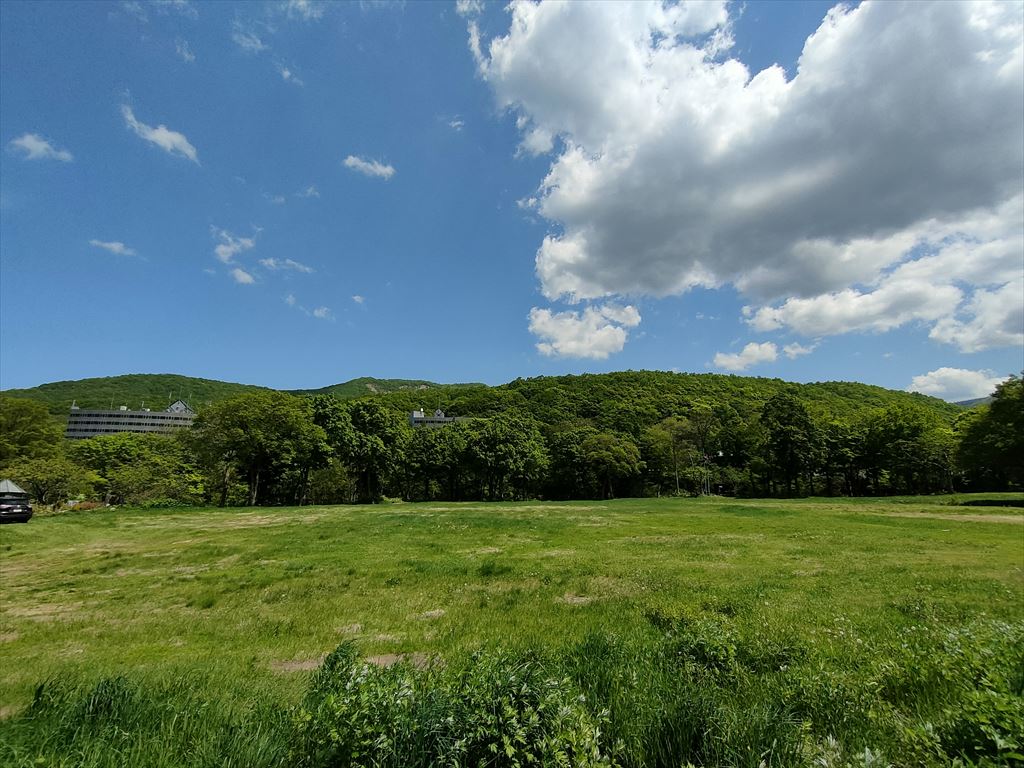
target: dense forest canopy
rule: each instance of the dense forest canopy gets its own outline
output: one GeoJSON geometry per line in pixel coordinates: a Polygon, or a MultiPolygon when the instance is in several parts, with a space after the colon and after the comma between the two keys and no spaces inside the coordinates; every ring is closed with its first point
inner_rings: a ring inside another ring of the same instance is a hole
{"type": "Polygon", "coordinates": [[[521,379],[496,387],[397,380],[362,394],[371,380],[355,380],[344,392],[360,393],[347,399],[330,391],[299,395],[251,386],[173,377],[175,384],[207,398],[192,429],[170,435],[118,434],[65,442],[53,410],[55,395],[75,383],[85,406],[100,398],[118,401],[169,383],[165,376],[134,376],[50,385],[0,397],[0,468],[47,504],[75,497],[117,503],[180,504],[299,504],[381,500],[573,498],[714,493],[751,496],[870,495],[1017,488],[1024,483],[1018,457],[1024,453],[1021,380],[1014,377],[998,387],[991,402],[970,410],[926,396],[848,382],[796,384],[780,380],[723,375],[629,372],[521,379]],[[440,408],[458,420],[435,429],[411,427],[409,411],[440,408]]]}

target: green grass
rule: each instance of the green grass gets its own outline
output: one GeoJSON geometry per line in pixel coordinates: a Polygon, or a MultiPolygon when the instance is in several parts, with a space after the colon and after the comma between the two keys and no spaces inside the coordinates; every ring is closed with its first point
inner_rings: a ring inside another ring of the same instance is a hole
{"type": "MultiPolygon", "coordinates": [[[[792,501],[712,499],[623,500],[603,503],[404,504],[361,507],[97,511],[37,518],[26,525],[0,528],[0,739],[11,762],[29,764],[36,754],[64,764],[105,765],[113,739],[136,764],[315,764],[309,734],[296,736],[294,708],[303,700],[315,723],[353,714],[325,707],[323,688],[310,687],[311,671],[340,644],[351,641],[350,654],[444,660],[425,670],[399,665],[360,682],[390,693],[407,684],[416,718],[439,712],[468,728],[476,715],[461,708],[467,682],[537,668],[590,695],[579,717],[609,733],[621,734],[623,753],[605,743],[603,752],[624,764],[661,764],[651,749],[662,718],[646,700],[689,703],[673,721],[677,738],[689,716],[695,737],[664,753],[709,765],[743,765],[737,746],[748,742],[780,766],[823,758],[836,738],[834,765],[883,745],[892,764],[940,765],[961,731],[978,741],[959,713],[981,709],[976,721],[1017,717],[1024,669],[1014,671],[1024,624],[1024,516],[1018,508],[955,506],[969,496],[873,500],[817,499],[792,501]],[[103,701],[95,733],[77,724],[103,701]],[[892,745],[924,754],[902,764],[892,745]]],[[[1015,765],[1011,749],[988,745],[955,753],[1015,765]]]]}

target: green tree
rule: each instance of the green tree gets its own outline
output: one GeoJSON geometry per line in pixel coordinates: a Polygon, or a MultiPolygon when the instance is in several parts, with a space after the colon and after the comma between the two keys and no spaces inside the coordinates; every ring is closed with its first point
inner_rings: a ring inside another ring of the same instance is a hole
{"type": "Polygon", "coordinates": [[[800,492],[800,476],[807,477],[816,465],[820,444],[818,432],[806,406],[802,401],[788,393],[781,393],[771,398],[763,408],[760,421],[765,430],[764,456],[770,472],[770,483],[775,486],[780,478],[788,497],[800,492]]]}
{"type": "Polygon", "coordinates": [[[471,435],[466,453],[477,470],[482,495],[491,500],[502,500],[510,493],[515,497],[524,498],[529,496],[532,488],[541,480],[548,464],[546,445],[535,423],[514,412],[506,412],[486,421],[471,435]]]}
{"type": "MultiPolygon", "coordinates": [[[[329,453],[326,432],[314,422],[307,406],[300,398],[277,392],[255,392],[241,395],[215,404],[200,412],[193,426],[192,441],[203,463],[224,472],[221,501],[226,499],[231,469],[237,469],[248,485],[248,505],[256,505],[260,498],[261,484],[288,469],[302,470],[312,468],[325,461],[329,453]]],[[[263,489],[264,495],[270,495],[267,489],[263,489]]]]}
{"type": "Polygon", "coordinates": [[[615,488],[617,484],[634,479],[644,470],[638,447],[634,441],[626,436],[609,433],[598,433],[587,438],[581,447],[586,460],[601,483],[603,497],[607,499],[615,497],[615,488]]]}
{"type": "Polygon", "coordinates": [[[959,465],[982,485],[996,489],[1024,486],[1024,379],[1013,375],[1006,381],[997,386],[990,404],[976,408],[971,416],[959,425],[961,437],[957,457],[959,465]]]}
{"type": "Polygon", "coordinates": [[[101,479],[66,458],[57,456],[21,459],[11,464],[5,469],[5,473],[28,492],[32,498],[43,504],[53,505],[90,491],[101,479]]]}
{"type": "Polygon", "coordinates": [[[36,401],[20,398],[0,396],[0,467],[18,459],[30,459],[54,456],[60,453],[63,434],[60,424],[48,411],[45,405],[36,401]]]}
{"type": "Polygon", "coordinates": [[[345,452],[344,459],[355,470],[358,480],[357,484],[360,500],[375,502],[385,493],[387,483],[404,462],[406,446],[411,437],[411,428],[406,419],[387,409],[377,400],[360,400],[347,405],[353,430],[352,442],[345,452]]]}

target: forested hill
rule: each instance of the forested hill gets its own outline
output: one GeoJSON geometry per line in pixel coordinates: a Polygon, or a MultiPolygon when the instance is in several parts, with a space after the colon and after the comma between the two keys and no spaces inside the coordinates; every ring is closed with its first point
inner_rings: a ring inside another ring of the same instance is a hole
{"type": "MultiPolygon", "coordinates": [[[[396,412],[439,407],[455,416],[486,416],[511,409],[528,413],[542,424],[555,425],[572,421],[586,421],[606,429],[631,432],[654,423],[667,416],[686,412],[691,404],[700,400],[714,406],[728,406],[741,420],[749,420],[773,395],[786,391],[802,399],[816,415],[843,419],[895,404],[916,405],[947,419],[963,411],[960,406],[927,396],[851,382],[796,384],[781,380],[730,375],[634,371],[614,373],[520,379],[495,387],[478,384],[443,385],[421,380],[361,378],[319,389],[290,391],[299,395],[330,394],[343,399],[376,397],[396,412]]],[[[83,408],[120,406],[162,408],[178,397],[198,408],[247,392],[269,390],[264,387],[168,374],[138,374],[49,383],[29,389],[4,390],[3,395],[41,400],[54,415],[65,415],[73,400],[83,408]]]]}
{"type": "Polygon", "coordinates": [[[426,390],[442,387],[480,387],[485,385],[477,384],[464,384],[444,385],[424,380],[382,379],[367,377],[362,377],[316,389],[289,390],[289,394],[304,395],[312,395],[329,394],[342,399],[349,399],[366,396],[402,391],[422,392],[426,390]]]}
{"type": "MultiPolygon", "coordinates": [[[[3,390],[2,395],[31,399],[45,403],[53,415],[66,416],[72,402],[83,408],[107,408],[125,405],[134,410],[144,406],[154,409],[162,409],[178,398],[184,400],[197,409],[247,392],[268,391],[266,387],[170,374],[133,374],[48,383],[32,388],[3,390]]],[[[297,395],[329,394],[344,399],[401,391],[421,392],[443,386],[429,381],[363,377],[317,389],[289,391],[297,395]]],[[[447,385],[455,387],[484,385],[447,385]]]]}
{"type": "Polygon", "coordinates": [[[199,408],[208,403],[220,401],[246,392],[267,391],[266,387],[169,374],[132,374],[110,377],[101,377],[49,383],[32,388],[3,390],[2,395],[36,400],[46,404],[52,414],[65,416],[74,401],[80,408],[115,408],[126,404],[131,410],[146,406],[155,410],[164,408],[176,399],[182,399],[199,408]]]}
{"type": "Polygon", "coordinates": [[[928,396],[852,382],[831,382],[800,384],[774,379],[715,374],[698,374],[645,371],[628,371],[615,373],[521,379],[496,387],[453,388],[443,387],[431,392],[430,402],[425,402],[423,393],[403,391],[386,394],[380,399],[393,410],[406,411],[421,407],[440,407],[452,416],[486,416],[512,408],[529,414],[542,424],[555,425],[575,421],[587,422],[603,429],[632,432],[649,426],[670,415],[687,413],[694,403],[702,402],[713,407],[725,407],[743,421],[748,421],[759,413],[764,403],[778,393],[787,392],[804,401],[812,415],[845,420],[894,405],[912,405],[949,420],[964,410],[961,406],[928,396]]]}

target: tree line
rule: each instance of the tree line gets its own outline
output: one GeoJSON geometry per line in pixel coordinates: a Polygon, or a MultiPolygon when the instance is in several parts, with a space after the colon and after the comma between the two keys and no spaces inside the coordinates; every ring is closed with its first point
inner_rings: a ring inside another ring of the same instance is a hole
{"type": "Polygon", "coordinates": [[[444,394],[446,407],[465,418],[439,428],[412,428],[407,415],[416,392],[344,401],[331,395],[295,396],[271,390],[245,392],[202,408],[192,428],[170,435],[121,433],[74,441],[64,441],[61,427],[41,403],[19,398],[0,397],[0,474],[19,483],[44,505],[71,499],[142,505],[289,505],[406,500],[478,500],[607,498],[625,496],[725,494],[745,496],[878,495],[1014,489],[1024,487],[1024,384],[1017,376],[998,386],[991,403],[967,411],[930,408],[906,398],[861,408],[835,407],[836,390],[809,390],[816,395],[802,398],[800,387],[777,387],[766,399],[707,389],[692,399],[657,388],[661,379],[641,373],[562,379],[554,386],[524,379],[499,388],[464,389],[444,394]]]}

